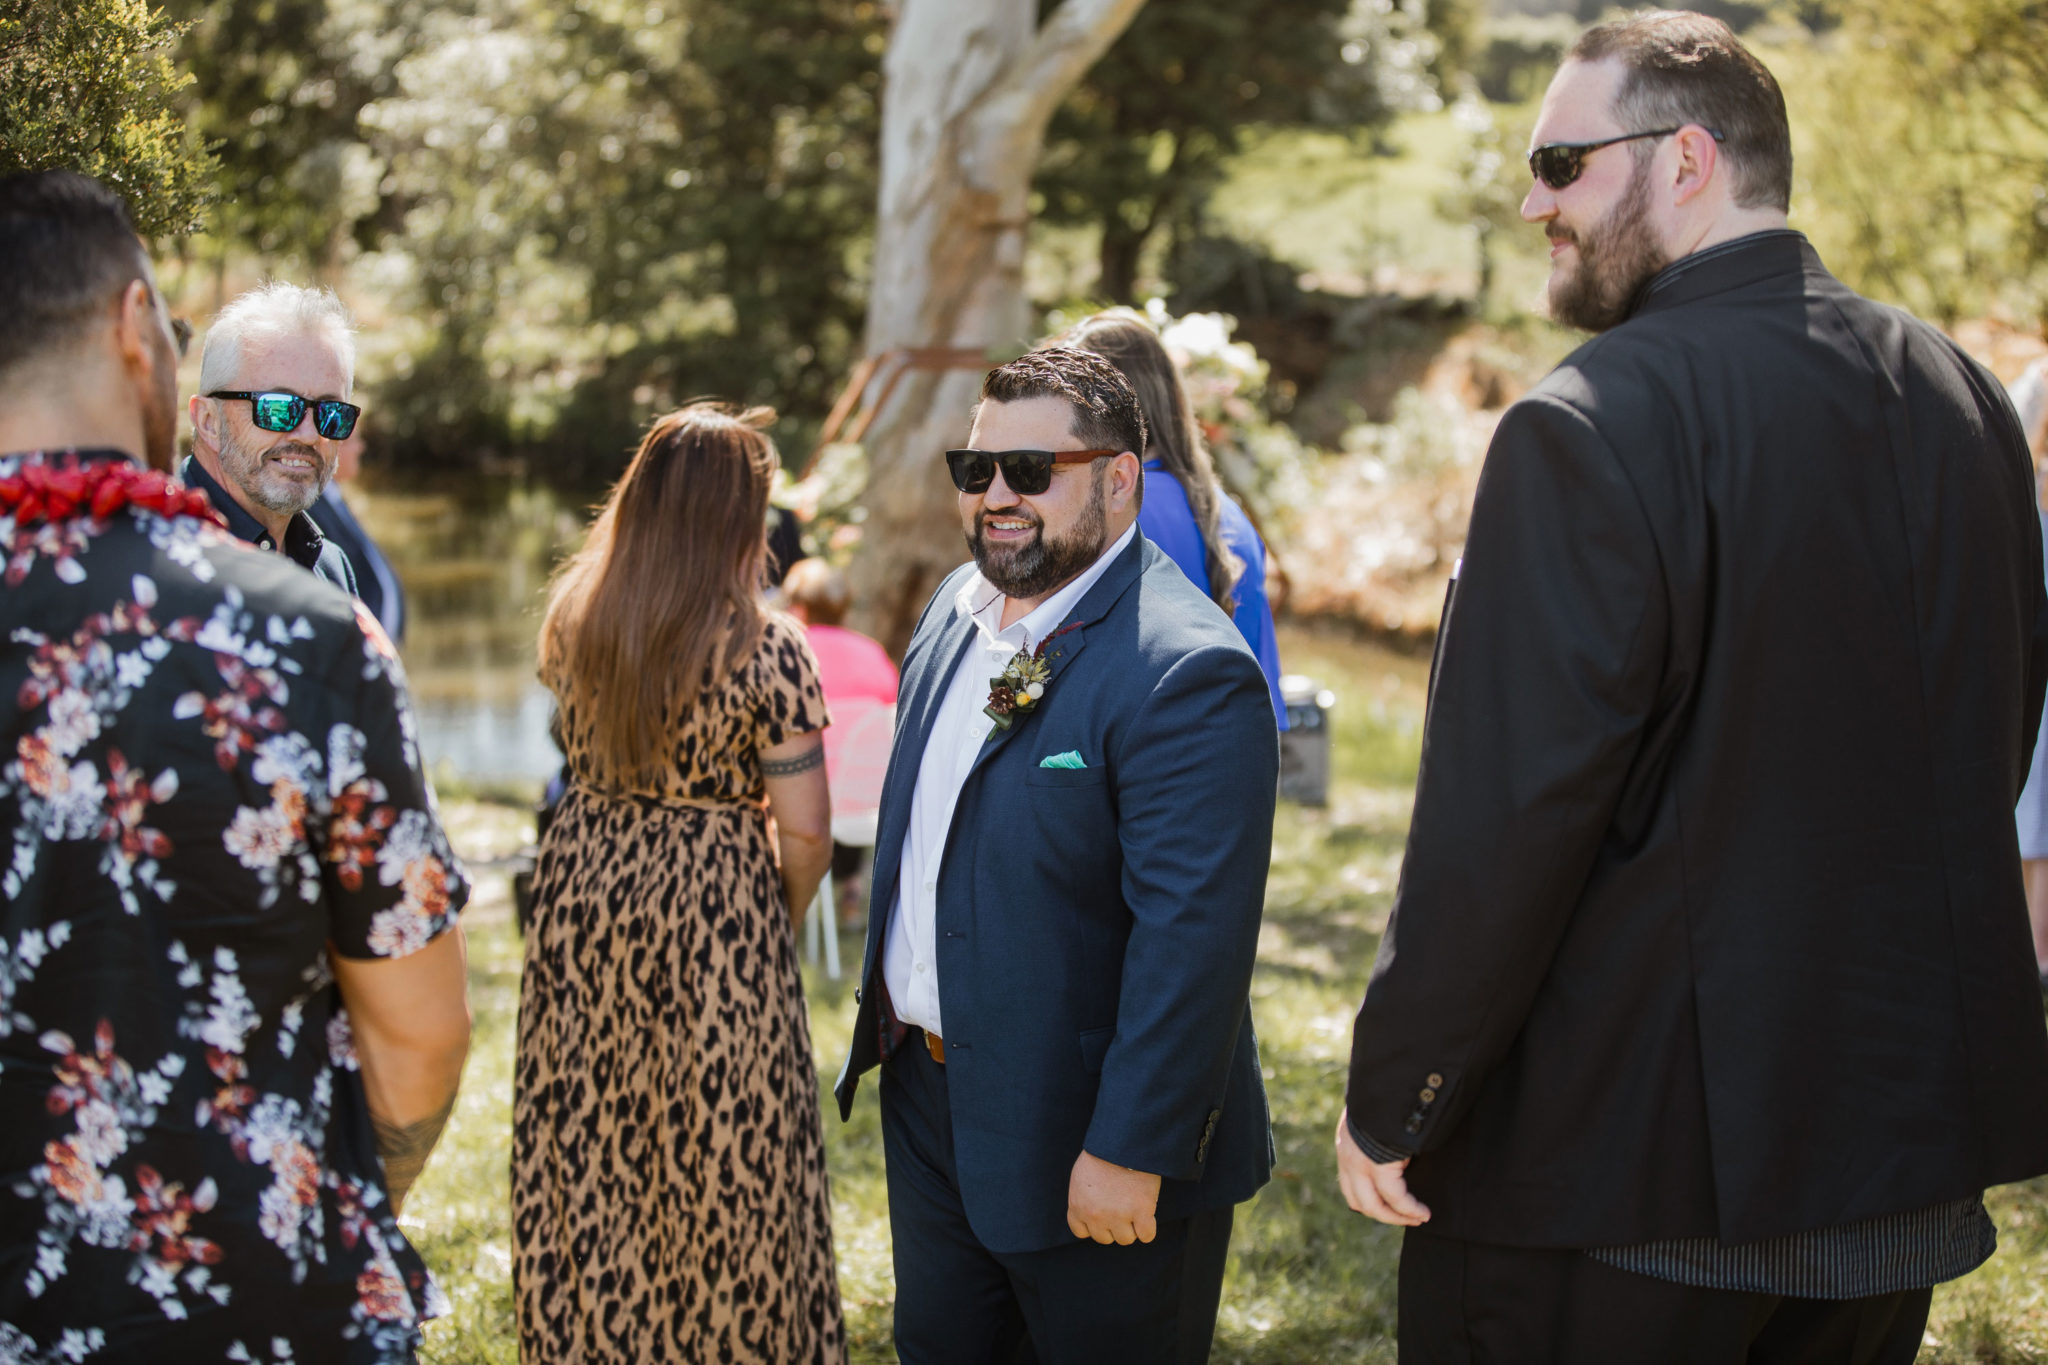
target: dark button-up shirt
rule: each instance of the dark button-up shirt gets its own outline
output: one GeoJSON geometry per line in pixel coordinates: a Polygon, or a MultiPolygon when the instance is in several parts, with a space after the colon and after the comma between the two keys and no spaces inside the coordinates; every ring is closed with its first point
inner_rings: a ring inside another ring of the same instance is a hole
{"type": "MultiPolygon", "coordinates": [[[[325,536],[310,515],[304,512],[294,514],[287,525],[283,555],[354,597],[361,597],[353,567],[342,547],[325,536]]],[[[205,470],[195,457],[187,456],[179,471],[180,480],[203,493],[225,519],[232,534],[262,549],[275,551],[279,548],[268,530],[205,470]]]]}
{"type": "MultiPolygon", "coordinates": [[[[330,951],[361,959],[405,957],[453,927],[467,884],[433,811],[396,654],[358,602],[203,522],[132,509],[28,524],[0,514],[9,585],[0,594],[0,1354],[8,1360],[313,1360],[375,1365],[408,1361],[438,1297],[392,1212],[330,951]]],[[[45,456],[0,455],[0,480],[45,456]]]]}

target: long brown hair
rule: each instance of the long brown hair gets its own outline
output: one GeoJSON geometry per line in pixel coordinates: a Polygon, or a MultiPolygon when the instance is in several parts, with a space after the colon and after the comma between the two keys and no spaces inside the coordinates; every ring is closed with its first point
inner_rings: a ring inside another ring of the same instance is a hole
{"type": "Polygon", "coordinates": [[[1245,566],[1225,542],[1220,527],[1221,499],[1225,496],[1193,415],[1190,401],[1173,361],[1151,325],[1134,310],[1120,308],[1098,313],[1078,323],[1061,342],[1105,357],[1122,372],[1137,394],[1150,440],[1146,458],[1157,457],[1184,489],[1203,541],[1210,596],[1227,612],[1234,611],[1237,585],[1245,566]]]}
{"type": "Polygon", "coordinates": [[[556,574],[539,640],[540,677],[565,706],[573,704],[588,718],[594,771],[578,775],[604,790],[650,785],[668,757],[663,737],[708,685],[754,653],[764,628],[765,524],[769,492],[778,457],[766,430],[774,411],[698,401],[656,420],[595,518],[583,547],[556,574]]]}

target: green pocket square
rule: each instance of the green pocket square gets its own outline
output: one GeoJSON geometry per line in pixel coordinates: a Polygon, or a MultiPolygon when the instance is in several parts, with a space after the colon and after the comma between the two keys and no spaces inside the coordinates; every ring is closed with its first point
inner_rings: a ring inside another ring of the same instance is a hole
{"type": "Polygon", "coordinates": [[[1087,765],[1078,751],[1071,751],[1045,757],[1039,763],[1039,768],[1054,769],[1085,769],[1087,765]]]}

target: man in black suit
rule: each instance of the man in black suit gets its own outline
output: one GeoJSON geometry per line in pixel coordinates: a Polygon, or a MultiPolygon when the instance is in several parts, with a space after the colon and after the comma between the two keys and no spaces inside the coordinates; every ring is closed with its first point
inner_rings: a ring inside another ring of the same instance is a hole
{"type": "Polygon", "coordinates": [[[1344,1193],[1358,1211],[1405,1228],[1399,1300],[1403,1362],[1911,1362],[1935,1283],[1968,1272],[1996,1242],[1980,1192],[2048,1170],[2048,1040],[2034,978],[2012,816],[2048,683],[2048,608],[2026,450],[1998,383],[1935,330],[1841,286],[1786,221],[1792,159],[1778,85],[1718,21],[1664,11],[1589,29],[1560,71],[1540,111],[1525,215],[1552,239],[1551,305],[1560,319],[1599,333],[1504,416],[1489,454],[1439,645],[1414,816],[1394,914],[1356,1028],[1338,1155],[1344,1193]]]}

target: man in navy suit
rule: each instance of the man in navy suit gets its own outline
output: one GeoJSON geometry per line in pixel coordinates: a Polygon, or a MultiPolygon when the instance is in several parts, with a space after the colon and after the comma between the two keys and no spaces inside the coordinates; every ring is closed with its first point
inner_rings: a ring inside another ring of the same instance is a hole
{"type": "Polygon", "coordinates": [[[987,375],[967,450],[946,452],[973,561],[948,577],[924,612],[904,660],[897,739],[884,789],[858,1023],[836,1096],[848,1115],[861,1074],[878,1066],[896,1274],[896,1346],[905,1362],[1187,1362],[1207,1359],[1234,1209],[1268,1179],[1273,1153],[1248,999],[1269,858],[1278,746],[1262,673],[1228,618],[1137,530],[1145,427],[1133,389],[1104,359],[1053,347],[1023,356],[987,375]]]}

